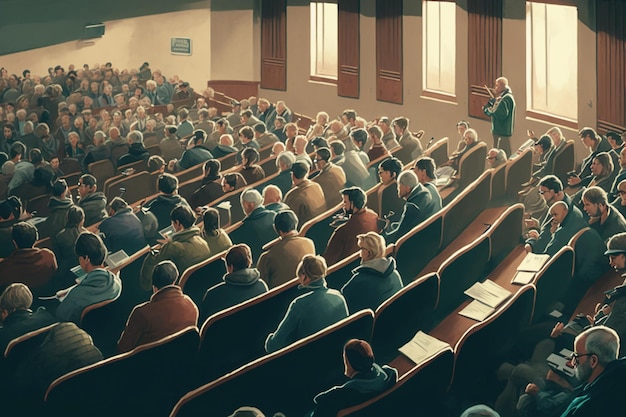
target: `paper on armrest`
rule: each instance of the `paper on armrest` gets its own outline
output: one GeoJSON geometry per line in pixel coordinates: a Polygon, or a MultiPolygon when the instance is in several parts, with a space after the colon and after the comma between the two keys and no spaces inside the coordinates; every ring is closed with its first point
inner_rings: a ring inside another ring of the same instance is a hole
{"type": "Polygon", "coordinates": [[[511,296],[511,292],[505,289],[489,279],[482,283],[478,282],[464,292],[467,295],[483,303],[492,308],[496,308],[504,301],[511,296]]]}
{"type": "Polygon", "coordinates": [[[449,344],[427,334],[422,331],[418,331],[414,337],[406,344],[399,348],[399,351],[405,355],[416,364],[422,363],[443,349],[449,346],[449,344]]]}
{"type": "Polygon", "coordinates": [[[550,257],[550,255],[546,254],[542,254],[528,253],[517,268],[517,271],[538,272],[543,266],[550,257]]]}
{"type": "Polygon", "coordinates": [[[484,320],[496,310],[496,309],[484,304],[477,300],[474,300],[458,313],[459,314],[470,319],[482,322],[484,320]]]}
{"type": "Polygon", "coordinates": [[[514,284],[518,284],[523,285],[530,283],[533,280],[535,276],[535,272],[521,271],[517,271],[512,281],[510,281],[514,284]]]}

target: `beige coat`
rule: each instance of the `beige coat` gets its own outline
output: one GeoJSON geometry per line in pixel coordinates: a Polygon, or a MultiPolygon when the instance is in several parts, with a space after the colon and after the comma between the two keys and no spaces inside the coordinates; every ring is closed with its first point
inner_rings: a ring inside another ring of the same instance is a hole
{"type": "Polygon", "coordinates": [[[262,253],[259,259],[257,266],[262,278],[268,285],[270,289],[282,284],[296,277],[296,269],[303,256],[307,254],[315,255],[315,247],[313,241],[308,238],[298,236],[294,233],[272,242],[267,245],[268,250],[262,253]]]}
{"type": "Polygon", "coordinates": [[[284,198],[284,202],[294,211],[298,218],[300,227],[309,220],[326,210],[326,204],[324,192],[320,185],[310,180],[306,179],[297,185],[291,188],[284,198]]]}

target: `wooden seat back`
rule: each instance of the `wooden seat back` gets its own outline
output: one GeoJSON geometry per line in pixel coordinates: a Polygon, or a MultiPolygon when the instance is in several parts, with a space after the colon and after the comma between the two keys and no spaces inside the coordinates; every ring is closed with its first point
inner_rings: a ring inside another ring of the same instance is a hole
{"type": "Polygon", "coordinates": [[[179,284],[185,294],[186,294],[199,306],[207,290],[215,285],[222,282],[222,278],[226,272],[226,266],[223,258],[225,253],[214,254],[208,259],[190,267],[181,274],[179,284]]]}
{"type": "Polygon", "coordinates": [[[397,269],[402,278],[404,285],[408,285],[416,279],[419,273],[439,251],[441,246],[443,217],[441,213],[437,213],[400,238],[394,245],[394,257],[396,260],[397,269]]]}
{"type": "Polygon", "coordinates": [[[509,200],[517,201],[518,197],[517,193],[521,190],[522,184],[527,182],[532,176],[533,153],[531,149],[526,149],[519,156],[508,163],[505,176],[506,180],[506,193],[509,200]]]}
{"type": "Polygon", "coordinates": [[[122,195],[125,201],[126,201],[131,205],[140,201],[150,196],[152,176],[146,171],[142,171],[129,176],[125,176],[108,184],[109,185],[107,197],[107,201],[111,201],[116,196],[122,195]],[[122,193],[122,189],[124,189],[123,195],[122,193]]]}
{"type": "Polygon", "coordinates": [[[520,242],[520,237],[522,234],[522,229],[524,214],[524,206],[520,202],[508,208],[490,227],[487,232],[491,243],[491,251],[489,271],[495,268],[520,242]]]}
{"type": "Polygon", "coordinates": [[[475,145],[460,158],[457,173],[457,181],[460,188],[466,187],[479,177],[484,171],[485,160],[487,151],[486,143],[480,142],[475,145]]]}
{"type": "Polygon", "coordinates": [[[311,219],[301,226],[299,235],[313,240],[315,247],[319,253],[323,253],[328,243],[330,238],[336,227],[331,226],[334,220],[334,216],[342,212],[343,203],[331,208],[311,219]]]}
{"type": "Polygon", "coordinates": [[[568,287],[571,283],[574,267],[574,252],[571,247],[565,246],[552,256],[535,276],[534,283],[537,291],[535,305],[534,322],[538,322],[546,318],[547,316],[554,308],[555,303],[564,295],[568,287]]]}
{"type": "Polygon", "coordinates": [[[440,139],[433,143],[424,151],[424,155],[431,157],[434,161],[437,167],[444,163],[448,161],[449,149],[449,137],[445,137],[440,139]]]}
{"type": "Polygon", "coordinates": [[[512,161],[507,161],[507,163],[503,164],[496,168],[491,170],[492,174],[491,185],[491,205],[498,205],[503,203],[506,197],[506,183],[505,178],[507,166],[512,161]]]}
{"type": "Polygon", "coordinates": [[[88,164],[88,170],[96,179],[98,184],[104,185],[107,179],[112,178],[115,174],[115,169],[113,164],[110,159],[106,159],[98,161],[88,164]]]}
{"type": "Polygon", "coordinates": [[[557,176],[564,184],[566,183],[568,178],[567,173],[575,169],[576,160],[575,157],[574,140],[567,140],[566,144],[563,147],[559,152],[555,155],[553,163],[553,174],[557,176]]]}
{"type": "Polygon", "coordinates": [[[116,298],[99,302],[88,306],[84,308],[81,314],[80,327],[88,333],[92,338],[95,346],[98,347],[105,357],[113,355],[116,351],[117,341],[123,330],[128,316],[128,312],[122,309],[119,294],[116,298]]]}

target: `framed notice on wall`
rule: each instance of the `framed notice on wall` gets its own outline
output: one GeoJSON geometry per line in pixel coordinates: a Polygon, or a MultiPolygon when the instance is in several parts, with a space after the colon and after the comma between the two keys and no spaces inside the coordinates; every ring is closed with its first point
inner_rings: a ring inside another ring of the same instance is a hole
{"type": "Polygon", "coordinates": [[[192,55],[192,42],[191,38],[181,37],[172,37],[171,40],[170,52],[174,55],[188,55],[186,56],[192,55]]]}

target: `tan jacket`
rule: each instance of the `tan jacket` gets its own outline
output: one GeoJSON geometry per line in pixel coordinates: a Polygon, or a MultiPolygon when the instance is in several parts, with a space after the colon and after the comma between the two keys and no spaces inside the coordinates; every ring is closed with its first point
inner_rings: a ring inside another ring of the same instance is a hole
{"type": "Polygon", "coordinates": [[[310,180],[306,179],[297,185],[291,188],[284,198],[284,203],[288,205],[295,213],[299,220],[300,227],[309,220],[326,210],[326,204],[324,192],[320,185],[310,180]]]}
{"type": "Polygon", "coordinates": [[[321,187],[326,198],[327,208],[331,208],[342,202],[343,198],[339,191],[345,187],[346,177],[342,168],[330,162],[328,162],[317,176],[311,181],[318,183],[321,187]]]}
{"type": "Polygon", "coordinates": [[[315,255],[315,247],[313,241],[308,238],[297,236],[295,233],[269,243],[266,247],[268,250],[262,253],[259,259],[257,266],[262,278],[268,285],[270,289],[282,284],[296,277],[296,269],[303,256],[307,254],[315,255]]]}

